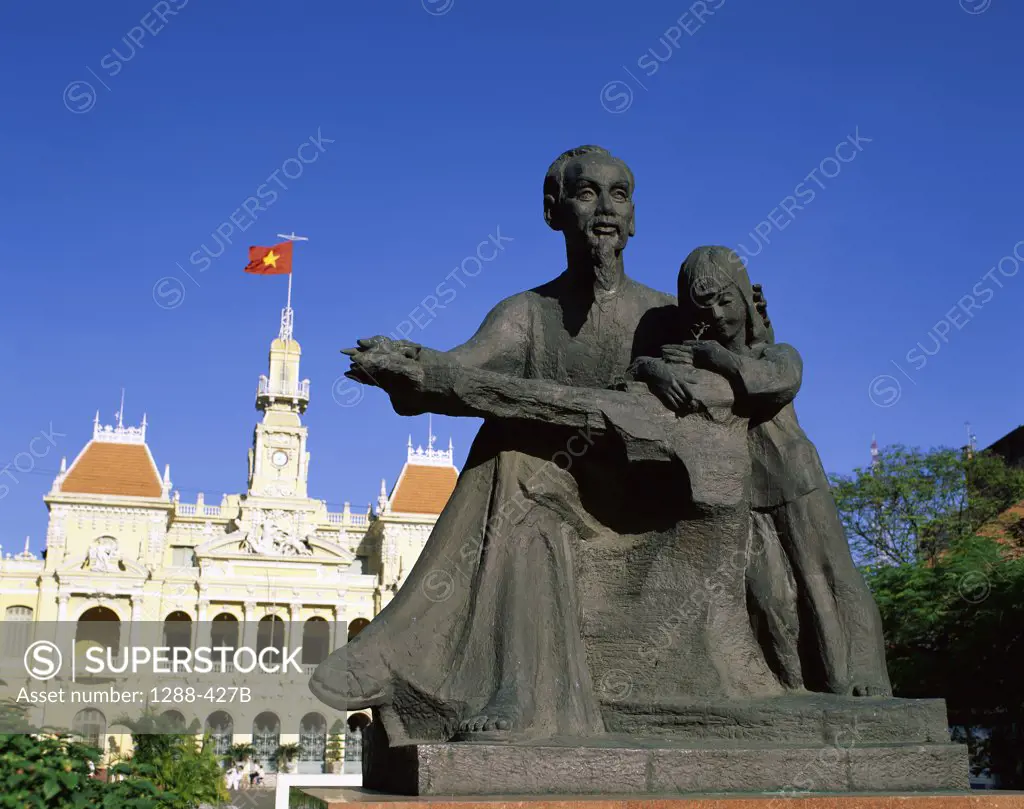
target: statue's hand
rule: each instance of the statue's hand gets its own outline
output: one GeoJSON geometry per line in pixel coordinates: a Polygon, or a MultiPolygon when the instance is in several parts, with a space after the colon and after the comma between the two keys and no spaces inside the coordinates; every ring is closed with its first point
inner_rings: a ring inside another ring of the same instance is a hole
{"type": "Polygon", "coordinates": [[[346,376],[357,381],[380,387],[390,394],[408,392],[423,384],[424,370],[418,361],[406,355],[404,346],[395,351],[387,344],[357,349],[352,355],[352,365],[346,376]]]}
{"type": "Polygon", "coordinates": [[[341,351],[352,359],[352,364],[346,376],[360,383],[385,388],[380,378],[387,375],[382,369],[390,357],[396,362],[403,359],[415,362],[419,359],[422,347],[418,344],[403,340],[394,340],[380,335],[371,338],[358,340],[356,347],[344,349],[341,351]]]}
{"type": "Polygon", "coordinates": [[[661,352],[663,360],[668,363],[693,365],[694,361],[692,344],[680,344],[678,345],[666,345],[662,347],[661,352]]]}
{"type": "Polygon", "coordinates": [[[736,366],[735,355],[715,340],[696,340],[686,342],[680,345],[663,346],[662,353],[665,360],[669,362],[685,364],[723,374],[727,374],[735,370],[736,366]]]}
{"type": "Polygon", "coordinates": [[[410,359],[418,359],[422,345],[405,340],[394,340],[381,334],[373,337],[357,340],[357,346],[353,348],[342,349],[342,353],[353,357],[362,352],[385,349],[400,354],[410,359]]]}
{"type": "Polygon", "coordinates": [[[685,383],[680,381],[664,361],[649,358],[641,367],[642,372],[640,376],[654,394],[668,407],[672,410],[681,413],[688,413],[694,410],[697,401],[685,383]]]}

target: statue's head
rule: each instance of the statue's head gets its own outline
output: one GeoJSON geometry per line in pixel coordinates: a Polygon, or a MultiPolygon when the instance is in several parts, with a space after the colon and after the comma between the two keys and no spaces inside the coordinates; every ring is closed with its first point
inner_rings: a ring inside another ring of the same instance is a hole
{"type": "Polygon", "coordinates": [[[764,319],[757,309],[752,286],[742,259],[731,249],[719,246],[701,246],[692,251],[682,263],[678,280],[678,305],[686,327],[696,329],[690,336],[714,340],[728,347],[751,346],[769,341],[764,319]]]}
{"type": "Polygon", "coordinates": [[[599,146],[581,146],[563,153],[550,166],[544,180],[544,217],[550,228],[563,233],[570,251],[584,249],[598,253],[620,253],[630,237],[634,235],[633,174],[624,162],[599,146]]]}

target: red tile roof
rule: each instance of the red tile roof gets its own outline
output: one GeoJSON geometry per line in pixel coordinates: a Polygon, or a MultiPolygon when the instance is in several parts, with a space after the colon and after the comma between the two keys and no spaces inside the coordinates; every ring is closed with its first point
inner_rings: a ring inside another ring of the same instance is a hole
{"type": "Polygon", "coordinates": [[[146,497],[162,497],[162,486],[160,476],[146,445],[91,441],[73,463],[60,487],[61,492],[74,493],[146,497]]]}
{"type": "Polygon", "coordinates": [[[978,529],[978,535],[994,539],[1006,547],[1008,556],[1015,557],[1021,556],[1024,552],[1022,545],[1020,532],[1024,525],[1024,500],[1007,509],[992,520],[978,529]]]}
{"type": "Polygon", "coordinates": [[[454,490],[459,473],[454,467],[417,465],[407,463],[390,498],[390,510],[397,512],[433,514],[440,514],[454,490]]]}

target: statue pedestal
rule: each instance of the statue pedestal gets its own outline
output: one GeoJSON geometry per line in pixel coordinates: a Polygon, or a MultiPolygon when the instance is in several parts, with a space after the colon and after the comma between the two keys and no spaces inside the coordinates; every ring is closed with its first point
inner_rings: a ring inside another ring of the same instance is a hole
{"type": "Polygon", "coordinates": [[[501,809],[1024,809],[1024,795],[1018,793],[983,792],[918,795],[827,795],[734,797],[712,796],[670,797],[663,795],[632,796],[628,797],[576,796],[556,798],[509,796],[489,798],[451,797],[429,800],[374,794],[362,789],[340,789],[309,788],[293,791],[291,806],[295,809],[345,809],[352,806],[361,809],[501,809]]]}
{"type": "Polygon", "coordinates": [[[733,793],[773,793],[776,798],[802,793],[917,792],[968,790],[967,747],[948,742],[943,701],[845,697],[812,694],[768,699],[664,705],[603,704],[606,726],[619,732],[587,738],[507,742],[495,741],[433,742],[390,747],[379,720],[370,725],[364,745],[364,787],[385,793],[424,796],[576,795],[621,796],[733,793]]]}

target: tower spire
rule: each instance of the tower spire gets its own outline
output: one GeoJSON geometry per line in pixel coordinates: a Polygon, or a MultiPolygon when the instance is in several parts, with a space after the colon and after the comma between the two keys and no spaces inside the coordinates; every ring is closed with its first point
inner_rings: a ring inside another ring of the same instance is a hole
{"type": "MultiPolygon", "coordinates": [[[[291,305],[292,283],[293,271],[288,273],[288,281],[286,307],[282,310],[279,334],[279,338],[286,341],[292,340],[294,328],[294,312],[291,305]]],[[[308,241],[308,237],[298,236],[293,232],[289,234],[277,233],[278,238],[286,239],[292,242],[299,241],[308,241]]]]}
{"type": "Polygon", "coordinates": [[[871,463],[872,468],[876,468],[879,466],[880,462],[879,456],[880,452],[875,435],[873,434],[870,447],[871,463]]]}
{"type": "Polygon", "coordinates": [[[967,436],[966,455],[968,460],[972,460],[976,450],[976,437],[972,431],[970,422],[965,422],[965,425],[967,436]]]}

